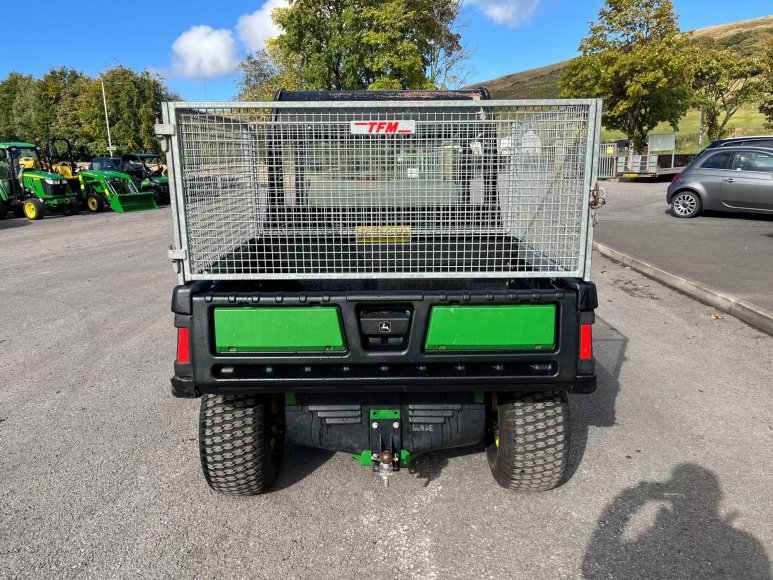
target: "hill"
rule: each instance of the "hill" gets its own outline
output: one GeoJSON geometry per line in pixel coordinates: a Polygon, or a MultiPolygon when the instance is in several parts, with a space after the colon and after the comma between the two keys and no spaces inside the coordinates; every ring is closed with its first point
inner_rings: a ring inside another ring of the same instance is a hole
{"type": "MultiPolygon", "coordinates": [[[[773,15],[754,19],[730,23],[699,29],[692,31],[692,39],[695,44],[702,47],[726,48],[747,56],[760,53],[767,40],[773,37],[773,15]]],[[[491,90],[493,98],[525,99],[546,98],[557,98],[559,94],[557,83],[563,68],[568,61],[564,61],[547,66],[507,75],[494,79],[477,83],[471,86],[486,86],[491,90]]]]}

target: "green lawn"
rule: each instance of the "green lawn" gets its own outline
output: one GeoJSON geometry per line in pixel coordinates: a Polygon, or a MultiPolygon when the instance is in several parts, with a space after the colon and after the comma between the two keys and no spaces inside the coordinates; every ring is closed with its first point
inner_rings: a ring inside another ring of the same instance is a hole
{"type": "MultiPolygon", "coordinates": [[[[772,134],[773,130],[764,128],[766,118],[758,111],[757,104],[743,106],[731,119],[728,125],[735,128],[738,135],[772,134]]],[[[696,110],[690,110],[679,124],[679,129],[677,133],[677,153],[695,153],[698,149],[698,138],[700,119],[700,112],[696,110]]],[[[602,128],[601,138],[603,142],[625,138],[624,134],[618,131],[610,131],[602,128]]],[[[657,134],[674,132],[668,123],[660,123],[652,133],[657,134]]],[[[708,146],[708,138],[704,135],[703,147],[708,146]]]]}

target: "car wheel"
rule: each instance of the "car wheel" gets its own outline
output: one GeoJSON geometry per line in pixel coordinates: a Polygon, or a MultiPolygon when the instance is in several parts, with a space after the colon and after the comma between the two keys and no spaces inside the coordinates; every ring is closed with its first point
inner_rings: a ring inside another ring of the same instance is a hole
{"type": "Polygon", "coordinates": [[[695,217],[701,213],[702,206],[700,198],[696,193],[689,191],[679,191],[673,196],[671,203],[672,215],[678,218],[690,218],[695,217]]]}

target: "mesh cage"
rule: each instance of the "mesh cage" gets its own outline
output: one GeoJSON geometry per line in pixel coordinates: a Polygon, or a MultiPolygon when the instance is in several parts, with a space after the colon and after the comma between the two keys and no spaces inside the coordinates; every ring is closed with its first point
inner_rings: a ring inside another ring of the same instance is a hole
{"type": "Polygon", "coordinates": [[[175,192],[180,247],[187,250],[185,269],[187,279],[258,279],[582,276],[588,232],[588,193],[593,180],[597,101],[552,101],[545,103],[508,101],[374,102],[298,102],[211,104],[170,103],[166,113],[175,130],[170,159],[175,192]]]}

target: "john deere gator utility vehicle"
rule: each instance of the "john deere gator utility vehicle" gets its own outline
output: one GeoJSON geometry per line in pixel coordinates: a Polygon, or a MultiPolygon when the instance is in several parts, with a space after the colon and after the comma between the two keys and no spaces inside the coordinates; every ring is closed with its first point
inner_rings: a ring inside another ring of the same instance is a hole
{"type": "Polygon", "coordinates": [[[598,100],[491,101],[486,89],[424,92],[279,92],[272,103],[167,103],[157,131],[169,153],[175,243],[170,255],[180,276],[171,301],[177,329],[177,355],[171,393],[179,397],[201,397],[199,440],[204,477],[215,491],[246,496],[266,492],[276,478],[285,441],[352,454],[386,481],[425,452],[481,443],[496,482],[509,489],[534,491],[556,488],[565,476],[569,439],[568,394],[592,393],[596,386],[591,330],[598,297],[590,279],[592,223],[590,203],[596,178],[601,106],[598,100]]]}
{"type": "Polygon", "coordinates": [[[49,172],[50,167],[42,161],[37,147],[33,144],[18,142],[0,143],[0,218],[5,216],[9,210],[33,220],[41,219],[48,211],[57,212],[67,215],[78,214],[79,204],[76,195],[71,189],[66,179],[57,173],[49,172]]]}
{"type": "Polygon", "coordinates": [[[153,153],[131,153],[118,157],[93,157],[90,168],[97,169],[106,169],[121,172],[131,176],[137,188],[143,193],[152,194],[157,206],[169,202],[169,181],[162,168],[152,169],[146,164],[152,160],[160,160],[160,155],[153,153]]]}
{"type": "Polygon", "coordinates": [[[127,174],[110,170],[80,170],[73,159],[71,143],[65,138],[55,138],[48,141],[46,148],[48,160],[52,168],[67,179],[72,189],[78,192],[78,198],[84,208],[92,212],[100,212],[108,205],[112,210],[121,213],[158,208],[151,193],[141,193],[136,187],[132,178],[127,174]],[[63,144],[65,153],[63,155],[59,146],[63,144]]]}

